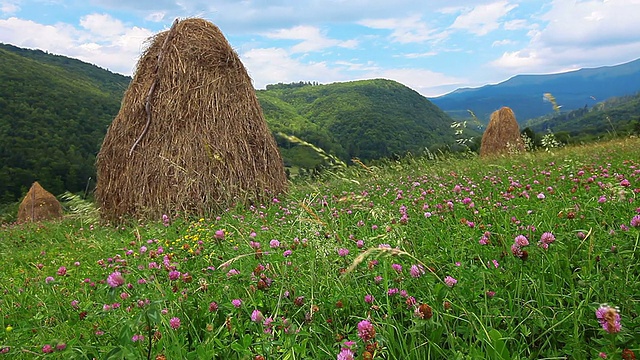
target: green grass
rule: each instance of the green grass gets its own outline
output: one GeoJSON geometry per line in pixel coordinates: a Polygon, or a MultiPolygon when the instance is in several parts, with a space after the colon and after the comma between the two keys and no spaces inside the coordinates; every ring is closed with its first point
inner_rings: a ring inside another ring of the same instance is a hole
{"type": "Polygon", "coordinates": [[[319,181],[294,184],[288,197],[255,208],[231,209],[211,219],[173,219],[167,227],[161,222],[113,227],[91,224],[89,218],[78,217],[55,223],[3,226],[0,232],[0,254],[4,265],[0,275],[0,358],[119,359],[207,359],[340,359],[341,348],[350,348],[359,359],[597,359],[602,351],[611,359],[623,359],[623,350],[640,352],[640,266],[640,228],[630,224],[640,213],[640,140],[628,139],[493,160],[412,157],[372,167],[352,167],[319,181]],[[610,334],[601,327],[594,312],[605,303],[619,308],[621,331],[610,334]],[[529,243],[522,258],[511,254],[516,236],[524,234],[529,243]],[[115,271],[121,272],[125,284],[113,287],[106,280],[115,271]],[[544,250],[538,243],[545,231],[554,234],[555,240],[544,250]],[[376,333],[358,334],[368,320],[376,333]],[[232,304],[234,299],[243,301],[238,308],[232,304]],[[458,280],[453,286],[447,276],[458,280]]]}

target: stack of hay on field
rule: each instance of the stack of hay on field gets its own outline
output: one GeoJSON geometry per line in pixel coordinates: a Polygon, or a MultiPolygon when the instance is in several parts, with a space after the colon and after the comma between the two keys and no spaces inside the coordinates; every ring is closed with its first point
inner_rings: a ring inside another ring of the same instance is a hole
{"type": "Polygon", "coordinates": [[[175,22],[170,30],[159,33],[149,40],[150,44],[138,62],[134,77],[124,95],[120,111],[109,128],[97,158],[97,184],[95,196],[103,218],[113,220],[127,217],[160,219],[163,214],[205,215],[238,203],[261,202],[287,190],[287,181],[282,160],[274,139],[267,125],[250,78],[244,66],[218,27],[203,19],[187,19],[175,22]]]}
{"type": "Polygon", "coordinates": [[[481,157],[507,154],[511,153],[524,152],[525,148],[522,140],[520,134],[519,126],[517,122],[513,111],[508,107],[504,107],[492,113],[490,117],[490,121],[484,133],[481,141],[480,154],[481,157]]]}
{"type": "Polygon", "coordinates": [[[18,211],[18,222],[40,221],[58,219],[63,216],[62,207],[60,203],[54,195],[47,191],[36,181],[32,185],[22,202],[20,203],[18,211]]]}

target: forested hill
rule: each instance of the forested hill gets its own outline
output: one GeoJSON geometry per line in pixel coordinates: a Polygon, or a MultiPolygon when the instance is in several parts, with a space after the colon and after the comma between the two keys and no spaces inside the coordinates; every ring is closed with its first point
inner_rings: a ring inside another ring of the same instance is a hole
{"type": "MultiPolygon", "coordinates": [[[[117,114],[123,94],[131,79],[78,60],[0,43],[0,204],[17,201],[23,196],[34,181],[39,181],[44,188],[57,195],[66,191],[79,192],[95,187],[95,158],[108,127],[117,114]]],[[[302,146],[276,135],[280,132],[295,136],[347,161],[354,157],[366,160],[405,154],[408,150],[418,154],[427,147],[433,149],[454,143],[450,118],[418,93],[396,82],[385,80],[370,80],[326,85],[314,85],[307,83],[272,85],[258,94],[267,121],[279,144],[286,165],[296,168],[318,168],[323,160],[310,147],[302,146]]]]}
{"type": "MultiPolygon", "coordinates": [[[[313,143],[345,160],[356,158],[368,160],[395,155],[402,155],[408,152],[421,153],[426,148],[438,148],[454,143],[453,133],[450,128],[452,119],[424,97],[408,87],[391,80],[376,79],[321,85],[306,83],[268,85],[266,90],[258,91],[258,96],[270,127],[276,133],[280,131],[296,136],[313,143]]],[[[287,144],[278,139],[284,153],[288,155],[287,144]]]]}
{"type": "Polygon", "coordinates": [[[81,61],[38,51],[22,49],[10,45],[0,44],[0,203],[14,201],[24,195],[33,181],[38,181],[53,194],[59,194],[67,190],[79,191],[85,188],[90,177],[95,179],[94,162],[106,130],[118,111],[122,95],[131,79],[112,73],[81,61]]]}

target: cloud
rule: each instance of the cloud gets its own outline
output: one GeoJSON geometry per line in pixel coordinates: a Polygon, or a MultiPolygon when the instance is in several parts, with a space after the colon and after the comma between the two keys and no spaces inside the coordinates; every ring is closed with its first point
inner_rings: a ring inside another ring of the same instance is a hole
{"type": "Polygon", "coordinates": [[[415,90],[425,96],[431,97],[440,95],[453,90],[463,84],[467,83],[466,79],[452,77],[445,74],[424,69],[408,68],[402,68],[398,69],[388,69],[375,71],[365,74],[365,78],[382,78],[394,80],[407,86],[415,90]]]}
{"type": "Polygon", "coordinates": [[[281,48],[255,48],[240,54],[241,59],[254,81],[254,86],[259,89],[263,89],[267,84],[296,82],[301,80],[310,81],[327,82],[330,78],[332,82],[344,79],[337,70],[329,67],[326,62],[311,62],[305,63],[290,56],[289,52],[281,48]]]}
{"type": "Polygon", "coordinates": [[[429,41],[437,41],[445,39],[449,33],[430,28],[422,19],[420,15],[413,15],[405,18],[364,19],[358,22],[359,24],[370,28],[377,29],[391,30],[390,38],[395,42],[404,44],[409,43],[421,43],[429,41]]]}
{"type": "Polygon", "coordinates": [[[511,40],[507,39],[502,39],[504,40],[497,40],[493,42],[491,46],[494,47],[504,46],[509,45],[515,44],[515,42],[511,40]]]}
{"type": "Polygon", "coordinates": [[[3,41],[23,47],[40,49],[56,54],[72,57],[107,68],[112,71],[130,75],[141,52],[143,42],[153,33],[146,29],[134,26],[128,26],[108,15],[100,14],[91,14],[81,18],[78,27],[61,22],[50,25],[45,25],[29,20],[25,20],[13,17],[4,20],[0,18],[0,32],[10,34],[3,41]]]}
{"type": "Polygon", "coordinates": [[[640,45],[640,24],[635,14],[640,13],[640,0],[610,0],[606,1],[592,0],[574,2],[555,0],[550,3],[547,11],[539,17],[541,21],[529,31],[530,42],[523,48],[515,51],[505,52],[499,58],[492,62],[493,66],[504,71],[513,72],[556,72],[583,67],[599,66],[603,63],[621,63],[637,58],[640,45]]]}
{"type": "Polygon", "coordinates": [[[288,29],[282,29],[272,32],[263,35],[272,39],[301,40],[300,43],[292,47],[291,51],[295,53],[317,51],[336,46],[346,48],[355,48],[359,43],[355,40],[349,40],[345,41],[328,38],[321,32],[319,28],[311,26],[298,26],[288,29]]]}
{"type": "Polygon", "coordinates": [[[499,28],[500,24],[499,20],[509,13],[511,10],[515,9],[518,5],[509,3],[508,1],[499,1],[488,4],[478,5],[465,13],[457,17],[451,27],[453,29],[464,30],[480,36],[485,35],[499,28]]]}
{"type": "Polygon", "coordinates": [[[21,9],[18,1],[4,1],[0,2],[0,13],[4,15],[11,15],[17,13],[21,9]]]}

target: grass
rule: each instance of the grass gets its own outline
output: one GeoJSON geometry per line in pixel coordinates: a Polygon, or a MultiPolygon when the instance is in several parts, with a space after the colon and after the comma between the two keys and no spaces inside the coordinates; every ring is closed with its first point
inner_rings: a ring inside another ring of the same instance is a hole
{"type": "Polygon", "coordinates": [[[409,158],[372,167],[351,167],[318,182],[296,183],[287,197],[257,207],[231,209],[211,219],[160,219],[155,223],[114,226],[92,224],[89,217],[75,217],[61,222],[3,226],[0,232],[0,255],[5,262],[0,277],[0,358],[119,359],[350,359],[437,359],[595,359],[606,353],[607,359],[628,359],[640,350],[640,248],[640,201],[639,139],[627,139],[494,160],[409,158]],[[605,303],[615,308],[604,321],[606,327],[620,316],[621,330],[608,333],[596,317],[596,310],[605,303]],[[539,242],[545,232],[556,238],[544,249],[539,242]],[[525,236],[529,244],[516,247],[512,247],[519,235],[525,236]]]}

